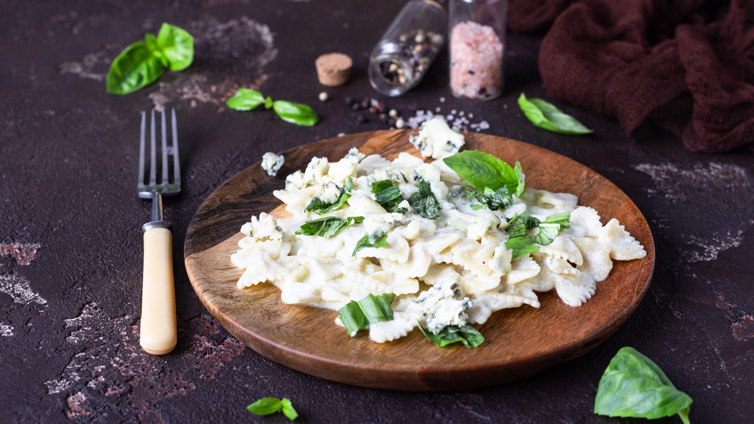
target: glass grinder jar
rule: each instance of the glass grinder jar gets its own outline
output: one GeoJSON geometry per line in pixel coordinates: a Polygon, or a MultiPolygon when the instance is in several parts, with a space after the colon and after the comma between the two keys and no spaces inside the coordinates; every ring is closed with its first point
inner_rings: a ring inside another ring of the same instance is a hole
{"type": "Polygon", "coordinates": [[[444,8],[433,0],[412,0],[405,5],[370,54],[370,61],[368,72],[370,83],[375,90],[389,96],[399,96],[416,86],[422,79],[444,43],[447,26],[447,14],[444,8]]]}

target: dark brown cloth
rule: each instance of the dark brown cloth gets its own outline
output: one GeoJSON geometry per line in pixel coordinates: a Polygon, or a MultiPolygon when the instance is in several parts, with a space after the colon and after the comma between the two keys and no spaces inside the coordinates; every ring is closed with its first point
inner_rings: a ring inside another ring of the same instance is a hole
{"type": "Polygon", "coordinates": [[[510,0],[508,26],[513,31],[538,31],[550,28],[543,40],[539,56],[539,69],[546,87],[553,96],[602,115],[616,117],[628,135],[639,137],[650,134],[655,125],[677,133],[689,150],[709,153],[728,151],[754,142],[754,0],[510,0]]]}

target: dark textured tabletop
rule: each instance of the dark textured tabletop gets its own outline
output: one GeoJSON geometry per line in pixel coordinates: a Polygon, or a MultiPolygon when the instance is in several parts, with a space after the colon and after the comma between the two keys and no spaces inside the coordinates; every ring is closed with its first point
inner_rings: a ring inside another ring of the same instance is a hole
{"type": "MultiPolygon", "coordinates": [[[[597,384],[608,362],[622,346],[632,346],[655,361],[679,389],[694,398],[690,416],[694,423],[741,423],[754,421],[754,158],[750,150],[715,155],[691,154],[674,135],[661,134],[639,141],[627,137],[615,122],[550,98],[537,73],[537,52],[542,35],[509,34],[506,56],[506,90],[501,98],[483,103],[456,100],[447,91],[447,54],[441,53],[424,82],[401,98],[378,97],[366,79],[367,54],[400,8],[402,1],[250,1],[212,0],[185,2],[126,1],[70,2],[8,0],[0,5],[0,368],[2,422],[287,422],[282,415],[260,418],[249,414],[244,407],[261,396],[289,397],[300,414],[299,422],[390,422],[633,423],[639,420],[602,418],[592,413],[597,384]],[[200,203],[229,177],[259,160],[265,151],[279,152],[301,144],[346,133],[388,128],[366,112],[353,112],[345,103],[346,96],[378,98],[410,118],[418,110],[474,113],[474,122],[489,121],[487,132],[541,146],[578,161],[604,175],[629,195],[648,219],[657,247],[657,261],[651,288],[636,311],[614,335],[586,355],[525,380],[488,389],[443,393],[419,393],[373,390],[330,382],[290,370],[246,348],[221,328],[197,299],[183,267],[183,244],[187,227],[200,203]],[[142,264],[141,225],[149,219],[150,203],[136,197],[139,112],[155,106],[177,109],[184,185],[180,198],[165,200],[165,218],[175,226],[174,254],[179,343],[173,352],[160,358],[143,353],[138,342],[142,264]],[[128,97],[106,94],[104,80],[110,61],[125,46],[158,29],[163,21],[188,29],[196,38],[196,58],[183,73],[166,73],[158,83],[128,97]],[[322,123],[310,128],[286,124],[270,113],[229,111],[223,101],[239,87],[258,87],[268,96],[310,104],[320,113],[322,123]],[[591,137],[573,137],[543,131],[528,123],[515,102],[520,92],[552,101],[596,131],[591,137]],[[356,67],[348,85],[326,89],[332,100],[321,104],[313,59],[330,50],[348,53],[356,67]]],[[[676,416],[659,422],[680,422],[676,416]]]]}

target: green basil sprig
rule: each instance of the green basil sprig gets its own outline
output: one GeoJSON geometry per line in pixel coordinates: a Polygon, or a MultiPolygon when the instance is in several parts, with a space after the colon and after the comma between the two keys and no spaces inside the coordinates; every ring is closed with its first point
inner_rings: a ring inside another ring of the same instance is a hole
{"type": "Polygon", "coordinates": [[[194,54],[194,46],[193,37],[186,31],[178,27],[163,23],[157,37],[151,34],[146,34],[144,42],[137,42],[130,45],[119,54],[112,63],[107,76],[106,83],[107,91],[112,94],[125,95],[137,91],[154,82],[164,73],[165,68],[175,71],[180,71],[186,68],[192,63],[194,54]]]}
{"type": "Polygon", "coordinates": [[[457,326],[453,325],[444,327],[438,334],[434,334],[420,325],[419,327],[425,337],[431,341],[436,345],[440,347],[445,347],[452,344],[461,343],[468,348],[475,348],[482,344],[485,340],[482,334],[471,325],[466,323],[464,326],[457,326]]]}
{"type": "Polygon", "coordinates": [[[281,399],[269,397],[264,397],[247,406],[248,411],[256,415],[269,415],[280,411],[288,418],[292,421],[298,417],[298,413],[293,407],[291,402],[288,398],[281,399]]]}
{"type": "Polygon", "coordinates": [[[554,132],[572,135],[581,135],[593,133],[593,130],[588,128],[571,116],[563,112],[552,104],[544,100],[537,98],[529,99],[522,93],[518,100],[519,106],[529,120],[536,126],[543,129],[554,132]]]}
{"type": "Polygon", "coordinates": [[[312,108],[306,105],[282,100],[273,101],[270,97],[266,97],[258,91],[250,89],[241,88],[237,91],[236,95],[230,98],[226,102],[229,108],[240,111],[246,111],[253,110],[264,103],[266,109],[272,108],[280,118],[287,122],[303,126],[312,126],[319,122],[319,118],[312,108]]]}
{"type": "Polygon", "coordinates": [[[606,369],[599,383],[593,413],[613,417],[632,417],[652,419],[671,416],[678,414],[682,421],[686,424],[690,423],[688,416],[692,399],[685,393],[677,390],[661,369],[651,360],[631,347],[625,347],[619,350],[606,369]]]}
{"type": "Polygon", "coordinates": [[[350,337],[355,337],[358,331],[365,328],[370,324],[393,320],[393,313],[391,305],[396,296],[390,293],[377,296],[370,294],[357,302],[353,300],[338,310],[341,321],[344,325],[350,337]]]}
{"type": "Polygon", "coordinates": [[[484,193],[490,191],[495,192],[505,185],[509,192],[519,197],[523,194],[525,187],[525,176],[518,161],[514,168],[491,154],[474,150],[467,150],[445,158],[442,160],[461,177],[478,191],[484,193]]]}

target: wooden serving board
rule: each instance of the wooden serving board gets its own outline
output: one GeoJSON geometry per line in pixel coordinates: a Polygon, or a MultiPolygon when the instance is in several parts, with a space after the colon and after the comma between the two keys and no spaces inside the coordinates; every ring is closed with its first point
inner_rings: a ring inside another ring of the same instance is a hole
{"type": "Polygon", "coordinates": [[[646,248],[647,258],[628,262],[616,262],[608,279],[598,284],[596,294],[586,304],[576,308],[563,304],[554,292],[540,294],[541,307],[537,309],[528,306],[495,312],[479,329],[487,341],[477,349],[435,347],[418,330],[397,341],[380,344],[369,341],[366,332],[352,339],[334,321],[337,311],[281,303],[279,289],[268,283],[241,290],[235,286],[242,273],[230,261],[229,256],[236,251],[240,228],[252,215],[275,210],[282,203],[271,195],[273,190],[284,188],[284,177],[295,170],[304,168],[312,156],[327,156],[332,162],[344,156],[352,146],[366,154],[379,153],[392,160],[401,150],[420,155],[408,142],[409,129],[353,134],[303,145],[285,152],[285,165],[276,178],[268,176],[257,163],[234,176],[208,197],[200,207],[189,227],[185,245],[185,265],[191,282],[198,296],[209,311],[231,334],[259,353],[277,362],[308,374],[335,381],[373,388],[422,391],[457,390],[490,386],[521,379],[584,354],[606,339],[631,315],[648,289],[654,268],[655,256],[653,239],[646,221],[636,206],[619,188],[589,168],[558,154],[529,144],[489,135],[467,133],[465,149],[478,149],[492,154],[511,164],[521,161],[528,187],[577,194],[580,204],[595,208],[603,218],[603,224],[613,216],[646,248]]]}

